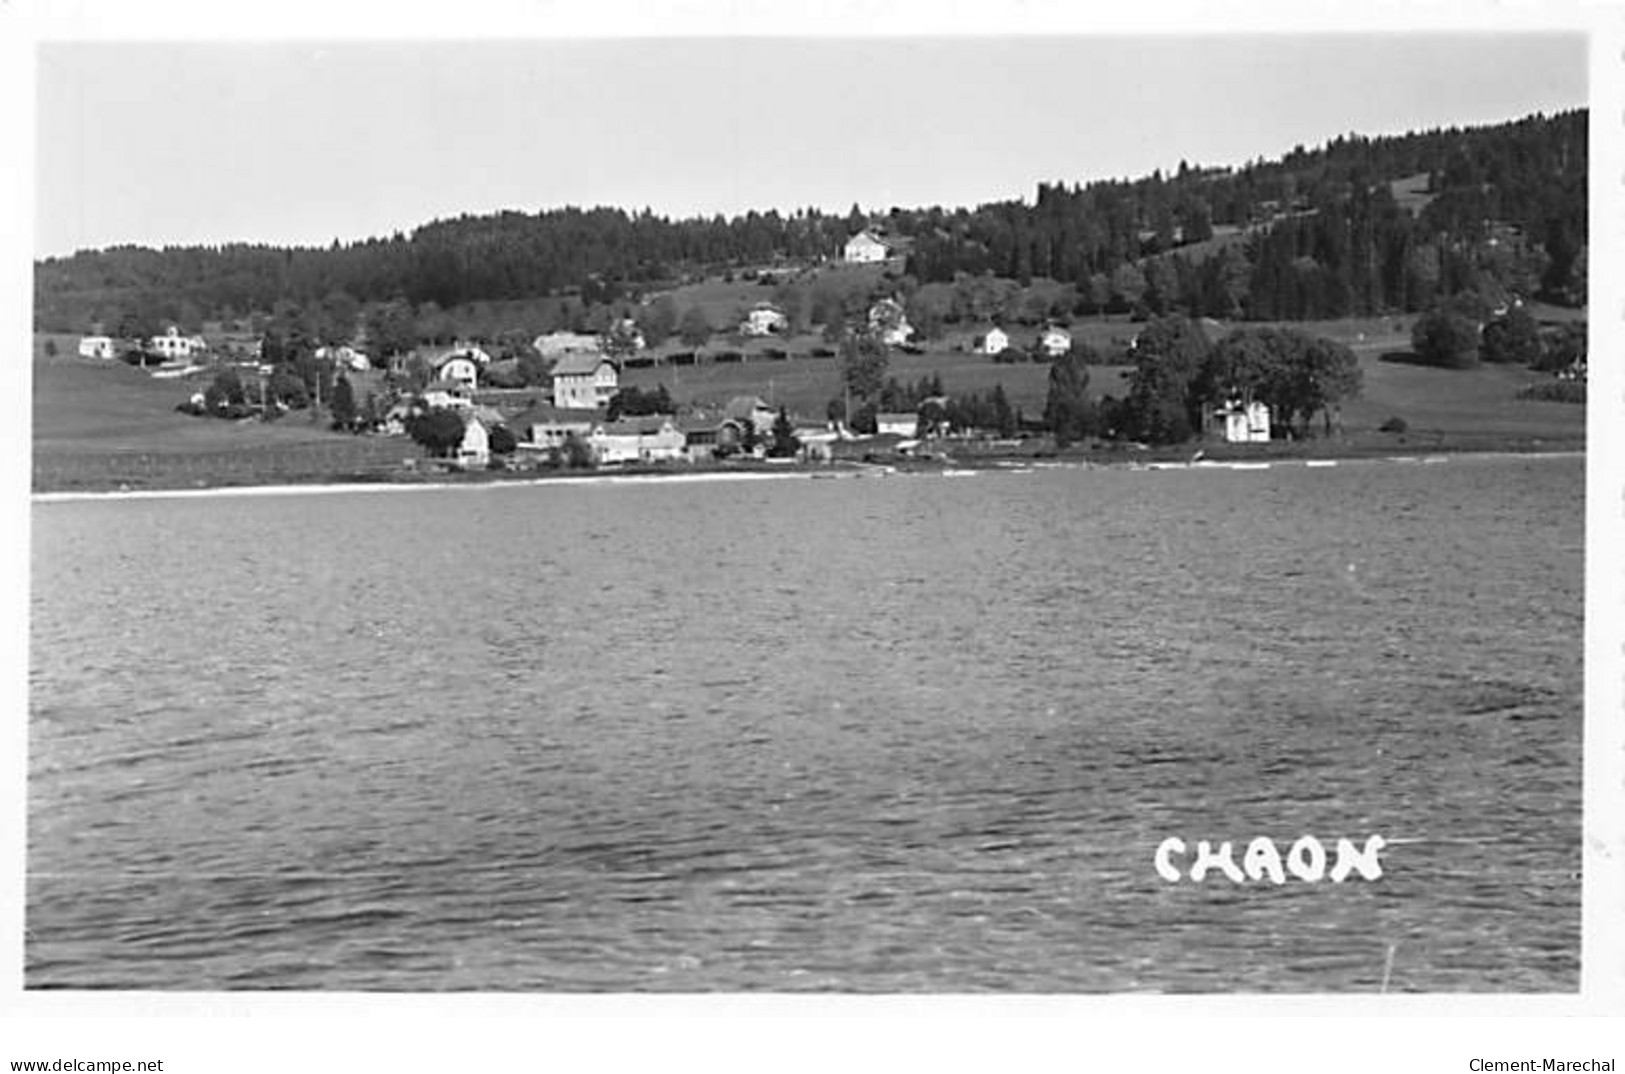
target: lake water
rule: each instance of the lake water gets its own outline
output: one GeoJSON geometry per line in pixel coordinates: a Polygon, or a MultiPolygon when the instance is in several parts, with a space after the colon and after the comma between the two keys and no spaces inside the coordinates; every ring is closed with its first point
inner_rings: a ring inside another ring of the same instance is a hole
{"type": "Polygon", "coordinates": [[[34,507],[26,979],[28,987],[187,989],[1350,991],[1403,990],[1572,990],[1579,986],[1584,462],[1578,459],[1454,458],[1438,465],[1385,462],[1247,472],[1074,470],[849,479],[604,484],[38,504],[34,507]],[[1163,838],[1291,841],[1388,838],[1379,881],[1167,884],[1151,860],[1163,838]]]}

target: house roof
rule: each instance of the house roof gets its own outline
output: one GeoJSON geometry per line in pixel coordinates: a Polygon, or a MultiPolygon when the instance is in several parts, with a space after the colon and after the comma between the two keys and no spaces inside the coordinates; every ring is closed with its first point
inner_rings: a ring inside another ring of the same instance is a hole
{"type": "Polygon", "coordinates": [[[613,363],[601,353],[571,351],[564,354],[559,358],[552,371],[554,376],[567,375],[594,375],[602,364],[609,364],[613,369],[613,363]]]}
{"type": "Polygon", "coordinates": [[[548,404],[539,404],[521,412],[510,419],[510,424],[522,428],[539,424],[546,425],[550,424],[585,427],[590,426],[598,420],[602,413],[598,410],[568,409],[554,407],[548,404]]]}
{"type": "Polygon", "coordinates": [[[596,431],[608,435],[647,435],[659,433],[668,422],[676,429],[676,423],[666,416],[653,415],[628,418],[612,422],[603,422],[596,427],[596,431]]]}
{"type": "Polygon", "coordinates": [[[724,413],[727,417],[739,419],[748,418],[753,418],[757,412],[774,409],[758,396],[746,395],[739,395],[730,399],[724,409],[724,413]]]}
{"type": "Polygon", "coordinates": [[[890,424],[894,423],[913,422],[917,421],[917,415],[912,412],[896,412],[892,413],[876,413],[876,422],[890,424]]]}

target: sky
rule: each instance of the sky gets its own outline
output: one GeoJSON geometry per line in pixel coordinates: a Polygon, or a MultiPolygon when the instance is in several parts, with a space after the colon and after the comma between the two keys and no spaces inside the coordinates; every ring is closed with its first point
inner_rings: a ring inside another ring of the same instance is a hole
{"type": "Polygon", "coordinates": [[[36,256],[125,242],[152,245],[253,241],[323,245],[405,230],[434,218],[499,210],[606,204],[679,216],[775,209],[961,205],[1032,195],[1037,182],[1137,176],[1180,163],[1235,164],[1354,131],[1371,134],[1489,122],[1586,103],[1586,41],[1578,34],[1414,35],[812,38],[472,41],[43,42],[39,45],[36,90],[36,256]]]}

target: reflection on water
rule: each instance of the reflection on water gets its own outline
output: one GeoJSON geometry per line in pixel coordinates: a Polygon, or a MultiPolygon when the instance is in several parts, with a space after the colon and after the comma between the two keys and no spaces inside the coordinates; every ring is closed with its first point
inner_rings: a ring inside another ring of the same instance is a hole
{"type": "Polygon", "coordinates": [[[1386,464],[1247,472],[1051,471],[969,477],[416,491],[412,493],[48,504],[35,507],[26,983],[31,987],[657,990],[1376,990],[1393,947],[1393,989],[1548,990],[1578,987],[1583,462],[1460,459],[1427,468],[1386,464]],[[1301,835],[1390,838],[1381,881],[1285,885],[1165,884],[1151,866],[1158,841],[1271,837],[1284,848],[1301,835]]]}

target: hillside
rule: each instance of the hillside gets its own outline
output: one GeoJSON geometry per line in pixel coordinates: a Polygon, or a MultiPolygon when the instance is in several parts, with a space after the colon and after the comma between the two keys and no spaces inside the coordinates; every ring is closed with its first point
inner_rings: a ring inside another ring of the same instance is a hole
{"type": "Polygon", "coordinates": [[[118,332],[169,320],[185,325],[277,307],[366,306],[403,298],[424,319],[470,305],[571,295],[588,309],[628,302],[677,282],[750,266],[806,267],[837,255],[847,236],[873,222],[914,243],[905,272],[920,284],[952,282],[959,274],[1052,279],[1087,296],[1086,309],[1181,309],[1194,315],[1295,318],[1419,310],[1442,296],[1491,288],[1583,301],[1588,114],[1582,110],[1477,128],[1436,130],[1385,138],[1339,137],[1321,147],[1234,168],[1182,167],[1177,174],[1039,186],[1032,201],[999,202],[971,208],[893,209],[883,214],[755,211],[732,218],[674,220],[611,208],[508,212],[430,222],[408,234],[319,249],[244,245],[155,249],[124,247],[49,259],[36,264],[35,315],[40,330],[86,331],[96,322],[118,332]],[[1486,220],[1523,239],[1515,257],[1491,256],[1486,220]],[[1145,259],[1166,256],[1167,272],[1137,271],[1145,259]]]}

